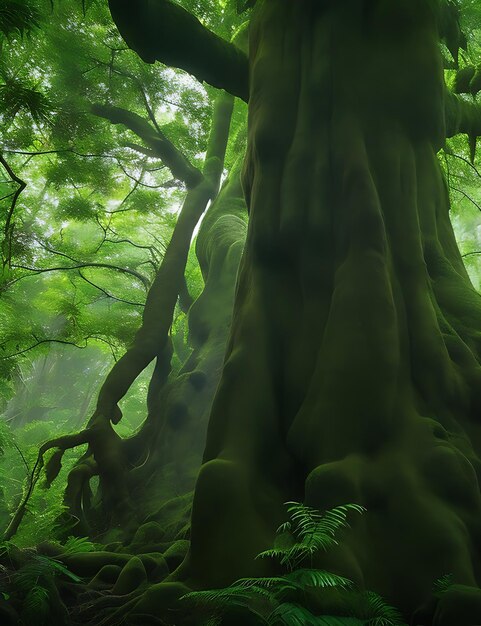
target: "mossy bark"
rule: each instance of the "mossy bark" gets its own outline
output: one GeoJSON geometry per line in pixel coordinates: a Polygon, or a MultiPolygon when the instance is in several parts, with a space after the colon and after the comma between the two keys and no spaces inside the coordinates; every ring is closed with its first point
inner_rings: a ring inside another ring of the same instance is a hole
{"type": "Polygon", "coordinates": [[[195,492],[189,564],[192,583],[215,588],[241,576],[259,573],[264,566],[253,557],[272,542],[286,500],[301,500],[321,509],[349,502],[363,504],[369,512],[350,529],[341,548],[330,556],[334,567],[357,582],[382,594],[410,614],[430,593],[434,579],[451,572],[459,585],[475,586],[480,582],[481,514],[479,445],[481,302],[465,271],[450,224],[448,190],[435,154],[445,141],[444,87],[435,2],[265,0],[259,3],[251,25],[250,58],[249,143],[244,182],[250,217],[246,248],[241,267],[229,346],[210,421],[206,452],[195,492]]]}

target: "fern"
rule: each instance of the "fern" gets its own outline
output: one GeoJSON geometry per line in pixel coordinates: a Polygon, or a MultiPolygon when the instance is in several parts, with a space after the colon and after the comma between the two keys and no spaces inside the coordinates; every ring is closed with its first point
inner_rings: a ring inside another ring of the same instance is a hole
{"type": "Polygon", "coordinates": [[[64,546],[63,553],[65,555],[71,555],[81,553],[88,553],[96,550],[97,546],[86,537],[78,537],[70,536],[67,540],[64,546]]]}
{"type": "Polygon", "coordinates": [[[23,603],[21,616],[24,623],[42,625],[46,623],[50,610],[50,593],[48,589],[40,585],[35,585],[30,590],[25,597],[23,603]]]}
{"type": "Polygon", "coordinates": [[[241,579],[235,582],[233,586],[242,588],[247,589],[251,589],[257,587],[271,589],[288,584],[294,589],[297,585],[297,583],[288,581],[287,577],[266,577],[262,578],[247,578],[241,579]]]}
{"type": "Polygon", "coordinates": [[[405,626],[405,622],[399,611],[385,602],[383,598],[377,594],[371,591],[353,594],[346,601],[346,608],[349,608],[351,613],[357,617],[364,620],[367,626],[405,626]]]}
{"type": "Polygon", "coordinates": [[[338,545],[336,535],[341,528],[348,526],[347,517],[350,512],[364,513],[365,509],[361,505],[353,504],[343,505],[322,513],[301,503],[295,502],[288,502],[288,511],[292,520],[281,525],[277,531],[277,535],[281,535],[287,532],[292,534],[297,541],[289,547],[277,547],[260,553],[256,558],[273,558],[278,560],[280,564],[291,570],[298,568],[305,559],[320,551],[326,551],[338,545]]]}
{"type": "Polygon", "coordinates": [[[204,610],[208,622],[203,622],[205,626],[219,626],[227,609],[233,606],[243,607],[271,626],[404,626],[401,614],[373,592],[360,592],[355,590],[353,581],[333,573],[317,569],[299,567],[307,557],[338,544],[336,536],[339,530],[348,526],[347,519],[350,512],[363,513],[365,508],[356,504],[343,505],[323,513],[298,502],[287,503],[290,519],[277,529],[277,541],[290,545],[274,547],[259,554],[256,558],[273,558],[288,570],[283,576],[239,579],[228,588],[186,594],[182,599],[195,604],[198,609],[204,610]],[[306,590],[313,589],[336,588],[345,591],[345,604],[343,612],[352,614],[348,617],[330,616],[316,616],[292,599],[302,597],[306,590]]]}
{"type": "Polygon", "coordinates": [[[252,594],[256,593],[272,599],[272,593],[260,586],[253,584],[250,586],[238,586],[234,584],[226,588],[189,593],[183,596],[182,599],[200,608],[222,609],[233,604],[244,606],[252,599],[252,594]]]}
{"type": "Polygon", "coordinates": [[[447,574],[436,580],[433,586],[433,591],[434,595],[438,597],[448,589],[453,583],[453,574],[447,574]]]}
{"type": "Polygon", "coordinates": [[[315,569],[300,569],[289,573],[284,578],[284,580],[291,582],[303,588],[311,587],[324,588],[332,588],[336,587],[344,589],[352,588],[354,584],[351,580],[335,574],[326,571],[315,569]]]}
{"type": "Polygon", "coordinates": [[[75,582],[81,582],[81,578],[71,572],[61,563],[48,557],[40,555],[35,555],[31,560],[18,570],[14,575],[14,585],[21,590],[27,592],[39,584],[39,581],[50,581],[57,576],[62,575],[75,582]]]}
{"type": "Polygon", "coordinates": [[[366,623],[356,618],[348,617],[322,616],[315,616],[309,611],[301,605],[294,603],[283,603],[274,611],[270,615],[268,619],[269,626],[362,626],[366,623]]]}

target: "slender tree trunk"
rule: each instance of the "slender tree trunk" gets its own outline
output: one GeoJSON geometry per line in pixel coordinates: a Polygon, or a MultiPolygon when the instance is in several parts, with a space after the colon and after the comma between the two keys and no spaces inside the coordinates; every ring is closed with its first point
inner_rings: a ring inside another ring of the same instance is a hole
{"type": "Polygon", "coordinates": [[[250,46],[251,88],[249,104],[249,143],[244,182],[250,218],[225,365],[212,412],[205,455],[194,498],[190,568],[192,582],[212,588],[263,570],[254,555],[271,544],[277,524],[284,518],[282,502],[296,499],[321,509],[354,501],[369,509],[331,557],[337,570],[382,594],[410,613],[428,596],[436,579],[451,572],[457,583],[475,586],[480,577],[481,501],[479,486],[480,334],[481,302],[465,271],[450,224],[448,191],[436,155],[445,138],[443,75],[435,11],[431,2],[320,2],[312,0],[264,0],[252,20],[250,46]]]}

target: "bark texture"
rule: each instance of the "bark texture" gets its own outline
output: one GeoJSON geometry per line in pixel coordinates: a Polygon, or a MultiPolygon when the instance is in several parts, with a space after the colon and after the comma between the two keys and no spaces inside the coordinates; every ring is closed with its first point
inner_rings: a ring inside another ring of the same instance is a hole
{"type": "MultiPolygon", "coordinates": [[[[436,156],[446,137],[445,91],[440,53],[437,2],[266,0],[258,5],[250,29],[249,145],[243,180],[250,216],[246,248],[241,266],[229,347],[210,422],[204,461],[195,492],[189,564],[192,584],[215,588],[242,576],[265,573],[254,555],[271,544],[275,529],[284,516],[282,502],[296,499],[321,509],[349,502],[362,504],[369,510],[351,529],[341,547],[329,556],[331,568],[378,592],[411,615],[429,596],[434,580],[450,572],[460,588],[477,587],[481,578],[480,415],[481,300],[467,276],[450,224],[448,190],[436,156]]],[[[451,624],[447,611],[438,608],[433,624],[451,624]]]]}

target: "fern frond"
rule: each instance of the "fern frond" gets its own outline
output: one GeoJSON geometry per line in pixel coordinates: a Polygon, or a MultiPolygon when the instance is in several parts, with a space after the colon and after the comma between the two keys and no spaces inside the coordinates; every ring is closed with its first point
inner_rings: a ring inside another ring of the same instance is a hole
{"type": "Polygon", "coordinates": [[[50,611],[50,593],[48,589],[40,585],[34,585],[27,593],[23,602],[21,615],[23,623],[28,624],[36,624],[40,626],[45,624],[50,611]]]}
{"type": "Polygon", "coordinates": [[[292,525],[290,521],[287,521],[280,525],[276,532],[276,534],[280,534],[291,531],[292,525]]]}
{"type": "Polygon", "coordinates": [[[195,605],[199,608],[206,608],[218,610],[225,608],[232,604],[246,606],[248,601],[252,599],[252,593],[256,593],[264,596],[270,599],[272,598],[271,592],[264,588],[254,584],[247,587],[233,585],[227,588],[195,592],[191,592],[181,597],[181,599],[195,605]]]}
{"type": "Polygon", "coordinates": [[[289,515],[296,526],[295,530],[299,537],[302,538],[308,535],[317,535],[324,534],[334,538],[337,532],[342,528],[348,526],[347,521],[347,517],[350,512],[364,513],[366,509],[360,505],[356,504],[348,504],[339,506],[322,513],[301,503],[295,502],[287,502],[289,515]]]}
{"type": "Polygon", "coordinates": [[[97,546],[86,537],[78,537],[70,536],[67,540],[64,546],[63,555],[71,555],[81,553],[88,553],[96,550],[97,546]]]}
{"type": "Polygon", "coordinates": [[[356,618],[348,617],[324,616],[316,616],[302,606],[295,603],[283,603],[274,611],[269,615],[268,622],[269,626],[365,626],[365,622],[356,618]]]}
{"type": "Polygon", "coordinates": [[[65,576],[75,582],[82,582],[80,578],[68,570],[64,565],[57,561],[48,557],[37,555],[17,571],[14,576],[14,583],[20,590],[29,591],[42,581],[50,580],[56,576],[61,575],[65,576]]]}
{"type": "Polygon", "coordinates": [[[341,528],[348,526],[347,517],[350,512],[356,512],[362,514],[366,509],[360,505],[352,504],[348,504],[339,506],[325,512],[316,525],[316,534],[324,533],[334,537],[341,528]]]}
{"type": "Polygon", "coordinates": [[[309,611],[300,605],[293,603],[282,603],[270,614],[267,621],[268,621],[269,626],[317,626],[317,622],[315,616],[309,611]]]}
{"type": "Polygon", "coordinates": [[[433,588],[434,595],[438,595],[444,593],[449,587],[453,585],[453,574],[446,574],[435,581],[433,588]]]}
{"type": "Polygon", "coordinates": [[[289,550],[290,549],[280,548],[273,548],[275,549],[270,549],[262,552],[258,554],[255,558],[257,559],[264,558],[269,558],[280,559],[284,558],[284,557],[289,550]]]}
{"type": "Polygon", "coordinates": [[[279,585],[285,585],[290,583],[293,589],[298,586],[289,581],[287,577],[276,577],[254,578],[246,578],[240,579],[235,582],[233,586],[236,587],[240,587],[246,589],[251,589],[256,586],[269,589],[275,587],[279,585]]]}
{"type": "Polygon", "coordinates": [[[326,571],[315,569],[299,569],[285,575],[285,580],[295,583],[303,588],[308,587],[330,588],[337,587],[347,589],[352,588],[354,584],[351,580],[335,574],[326,571]]]}
{"type": "Polygon", "coordinates": [[[397,609],[386,603],[384,599],[374,592],[368,591],[356,595],[352,597],[350,602],[351,608],[356,616],[361,619],[367,620],[367,626],[406,626],[405,622],[401,614],[397,609]]]}

